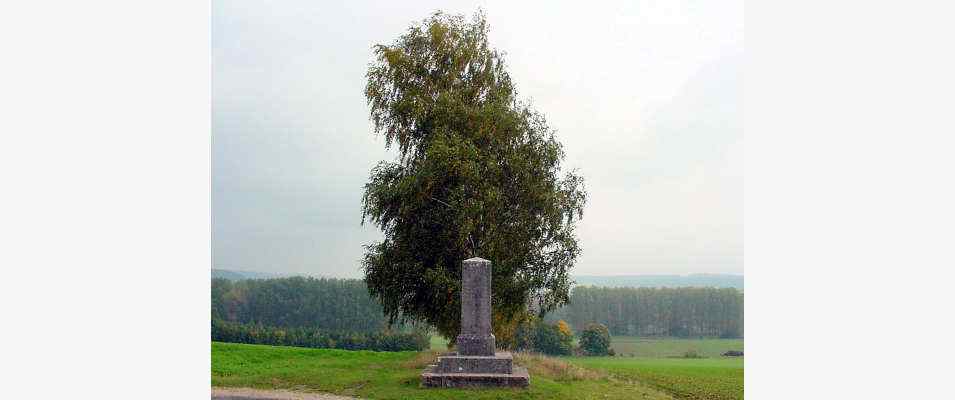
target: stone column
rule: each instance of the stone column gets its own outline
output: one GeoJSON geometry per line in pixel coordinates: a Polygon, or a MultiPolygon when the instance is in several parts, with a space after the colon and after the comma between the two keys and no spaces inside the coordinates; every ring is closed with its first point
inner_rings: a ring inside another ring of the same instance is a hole
{"type": "Polygon", "coordinates": [[[491,330],[491,261],[475,257],[462,262],[461,323],[461,333],[457,338],[457,347],[459,355],[474,356],[495,356],[495,338],[491,330]]]}
{"type": "Polygon", "coordinates": [[[491,320],[491,262],[480,258],[472,258],[462,262],[461,319],[461,333],[456,337],[458,352],[439,356],[436,363],[428,366],[421,375],[422,383],[424,387],[512,387],[527,388],[531,379],[526,368],[513,365],[513,356],[508,352],[495,353],[495,338],[492,333],[491,320]]]}

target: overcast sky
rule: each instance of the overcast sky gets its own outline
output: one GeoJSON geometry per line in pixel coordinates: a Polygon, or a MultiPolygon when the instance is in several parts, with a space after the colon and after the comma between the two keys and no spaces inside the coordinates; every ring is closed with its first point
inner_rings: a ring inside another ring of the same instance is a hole
{"type": "Polygon", "coordinates": [[[522,1],[460,2],[438,1],[393,2],[241,1],[214,0],[212,25],[213,131],[213,266],[217,268],[360,278],[361,246],[381,237],[374,225],[360,226],[360,198],[370,170],[380,160],[394,158],[372,132],[363,92],[372,44],[393,42],[409,25],[436,10],[470,15],[480,6],[486,11],[492,45],[506,53],[506,61],[519,92],[545,114],[567,151],[566,165],[583,174],[590,199],[578,231],[583,251],[573,272],[578,275],[721,273],[743,273],[743,6],[741,0],[719,1],[526,2],[522,1]]]}

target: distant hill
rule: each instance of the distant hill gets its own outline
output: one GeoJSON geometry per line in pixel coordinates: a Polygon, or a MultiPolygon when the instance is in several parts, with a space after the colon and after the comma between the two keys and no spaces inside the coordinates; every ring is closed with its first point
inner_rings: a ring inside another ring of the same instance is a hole
{"type": "Polygon", "coordinates": [[[287,276],[282,274],[271,273],[255,271],[244,271],[220,269],[212,269],[212,278],[222,278],[231,280],[254,279],[262,279],[277,278],[287,276]]]}
{"type": "Polygon", "coordinates": [[[744,286],[744,280],[743,275],[725,274],[691,274],[689,275],[629,275],[607,276],[589,276],[585,275],[572,277],[578,286],[630,287],[702,287],[735,288],[742,290],[744,286]]]}

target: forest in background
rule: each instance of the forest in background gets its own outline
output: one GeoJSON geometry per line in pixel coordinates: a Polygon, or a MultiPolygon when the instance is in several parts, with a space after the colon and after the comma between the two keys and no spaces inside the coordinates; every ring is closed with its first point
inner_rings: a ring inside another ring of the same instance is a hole
{"type": "Polygon", "coordinates": [[[230,322],[278,327],[305,327],[338,332],[356,332],[369,333],[383,331],[387,326],[381,307],[368,293],[364,281],[356,279],[339,279],[300,277],[234,280],[219,278],[212,279],[212,318],[230,322]]]}
{"type": "Polygon", "coordinates": [[[585,286],[575,286],[572,291],[569,304],[547,315],[547,321],[565,320],[577,332],[592,321],[606,325],[612,335],[638,336],[699,337],[738,338],[743,337],[743,292],[733,288],[688,287],[676,288],[616,288],[585,286]]]}
{"type": "MultiPolygon", "coordinates": [[[[677,288],[620,288],[577,286],[571,290],[570,304],[548,314],[544,319],[550,322],[565,320],[574,331],[580,332],[589,322],[605,324],[613,335],[660,337],[709,337],[738,338],[743,336],[743,292],[733,288],[689,287],[677,288]]],[[[388,330],[388,324],[377,301],[370,296],[363,280],[301,277],[233,280],[218,278],[212,280],[212,319],[225,322],[283,328],[307,328],[327,332],[372,334],[388,330]]],[[[390,330],[410,332],[409,327],[396,327],[390,330]]]]}
{"type": "Polygon", "coordinates": [[[677,275],[663,275],[641,274],[639,275],[627,275],[605,276],[577,275],[573,277],[576,286],[628,287],[707,287],[744,289],[744,275],[730,274],[699,274],[677,275]]]}

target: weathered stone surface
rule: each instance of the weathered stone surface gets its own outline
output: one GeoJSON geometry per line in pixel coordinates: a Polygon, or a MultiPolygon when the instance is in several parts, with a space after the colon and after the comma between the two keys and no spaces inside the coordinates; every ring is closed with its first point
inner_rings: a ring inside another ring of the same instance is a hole
{"type": "Polygon", "coordinates": [[[493,334],[483,335],[461,334],[457,337],[456,345],[460,354],[464,355],[487,356],[492,356],[495,352],[495,338],[493,334]]]}
{"type": "Polygon", "coordinates": [[[490,302],[491,290],[491,262],[477,257],[462,261],[462,291],[461,295],[462,315],[461,333],[457,338],[457,345],[460,354],[465,355],[494,356],[495,340],[491,330],[491,306],[490,302]]]}
{"type": "Polygon", "coordinates": [[[422,376],[422,384],[427,387],[454,387],[459,388],[476,387],[510,387],[525,388],[529,386],[529,375],[527,370],[522,367],[513,367],[513,373],[509,374],[489,373],[436,373],[432,372],[433,366],[426,369],[422,376]]]}
{"type": "Polygon", "coordinates": [[[426,368],[422,375],[422,385],[426,387],[527,387],[529,383],[529,374],[525,368],[513,366],[512,354],[505,352],[495,353],[495,338],[491,332],[491,262],[480,258],[472,258],[462,262],[462,309],[461,334],[455,339],[458,352],[445,354],[439,357],[437,363],[426,368]]]}
{"type": "Polygon", "coordinates": [[[508,352],[497,352],[494,357],[484,356],[468,356],[452,353],[439,357],[436,366],[433,371],[437,373],[500,373],[509,374],[513,372],[512,368],[513,362],[512,355],[508,352]]]}

